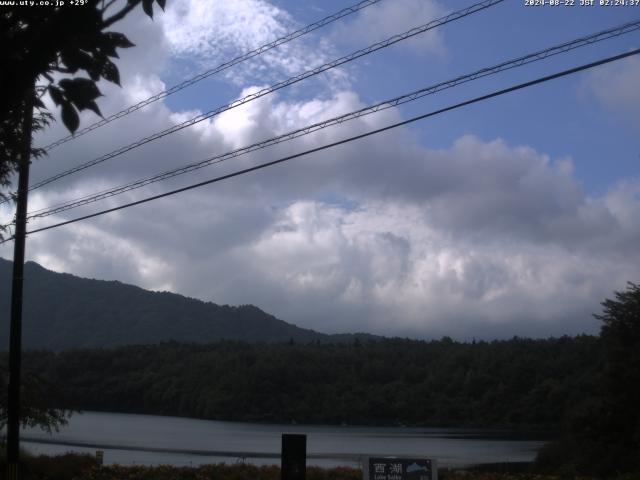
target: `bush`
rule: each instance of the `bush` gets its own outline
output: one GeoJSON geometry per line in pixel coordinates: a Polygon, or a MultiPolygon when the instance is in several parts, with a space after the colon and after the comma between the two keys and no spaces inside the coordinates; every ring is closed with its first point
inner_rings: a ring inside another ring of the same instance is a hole
{"type": "MultiPolygon", "coordinates": [[[[27,452],[21,451],[22,476],[22,480],[70,480],[83,475],[99,466],[94,456],[86,454],[71,453],[55,456],[48,456],[42,455],[36,456],[32,455],[27,452]]],[[[6,472],[6,450],[4,445],[0,445],[0,479],[4,479],[6,472]]]]}
{"type": "MultiPolygon", "coordinates": [[[[151,467],[139,466],[126,467],[122,466],[109,466],[84,472],[83,474],[74,478],[74,480],[203,480],[213,479],[218,480],[280,480],[280,469],[275,466],[257,466],[244,464],[236,465],[217,464],[191,467],[155,466],[151,467]]],[[[328,469],[313,467],[307,467],[307,480],[361,480],[362,474],[359,469],[343,467],[328,469]]]]}

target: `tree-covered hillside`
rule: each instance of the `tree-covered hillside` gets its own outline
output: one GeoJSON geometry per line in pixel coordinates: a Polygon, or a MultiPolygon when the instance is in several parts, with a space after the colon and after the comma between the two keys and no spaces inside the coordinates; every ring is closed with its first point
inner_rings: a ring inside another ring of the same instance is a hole
{"type": "Polygon", "coordinates": [[[290,344],[254,345],[232,342],[203,345],[169,343],[156,346],[125,347],[112,350],[82,350],[57,353],[31,352],[26,355],[25,364],[60,388],[54,399],[57,406],[79,409],[176,415],[225,420],[273,422],[481,426],[531,426],[558,429],[566,410],[580,403],[588,390],[600,358],[600,342],[594,336],[544,340],[514,340],[462,344],[448,340],[425,342],[395,339],[368,343],[336,344],[290,344]]]}
{"type": "MultiPolygon", "coordinates": [[[[25,290],[23,332],[23,344],[25,348],[55,350],[104,347],[138,344],[151,344],[170,341],[206,343],[224,339],[251,342],[315,341],[328,342],[351,341],[354,337],[350,335],[326,335],[284,322],[252,305],[238,306],[218,305],[167,292],[153,292],[115,281],[104,281],[80,278],[72,275],[52,272],[33,262],[25,264],[25,290]]],[[[0,258],[0,316],[9,318],[11,262],[0,258]]],[[[6,350],[8,343],[8,327],[0,328],[0,350],[6,350]]],[[[357,338],[373,338],[363,334],[357,338]]]]}

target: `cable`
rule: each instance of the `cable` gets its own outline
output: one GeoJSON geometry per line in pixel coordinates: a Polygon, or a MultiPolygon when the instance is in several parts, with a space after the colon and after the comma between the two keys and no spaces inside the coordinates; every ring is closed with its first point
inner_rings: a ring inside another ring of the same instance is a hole
{"type": "Polygon", "coordinates": [[[178,131],[253,100],[341,65],[424,32],[467,16],[500,3],[505,0],[486,0],[471,6],[407,31],[335,60],[278,83],[223,106],[192,118],[182,123],[151,135],[131,144],[44,180],[30,187],[30,191],[41,187],[52,182],[120,155],[140,146],[178,131]]]}
{"type": "Polygon", "coordinates": [[[69,135],[61,138],[42,148],[47,151],[103,126],[119,118],[123,117],[148,105],[169,96],[202,80],[234,66],[318,29],[379,2],[382,0],[365,0],[341,10],[318,21],[261,46],[220,65],[197,75],[122,110],[69,135]]]}
{"type": "Polygon", "coordinates": [[[490,67],[429,87],[389,100],[321,122],[229,152],[133,182],[76,199],[51,207],[47,207],[31,212],[30,218],[39,218],[91,203],[153,183],[189,172],[286,141],[341,123],[418,99],[424,96],[480,78],[547,58],[570,50],[635,31],[640,27],[640,21],[635,21],[575,40],[490,67]]]}
{"type": "Polygon", "coordinates": [[[309,134],[319,130],[406,103],[458,85],[537,61],[578,48],[635,31],[640,29],[640,20],[631,22],[529,54],[446,81],[377,104],[320,122],[256,143],[152,176],[55,205],[30,212],[29,219],[41,218],[109,198],[157,182],[229,160],[233,158],[309,134]]]}
{"type": "Polygon", "coordinates": [[[500,3],[505,0],[485,0],[471,6],[407,31],[335,60],[278,83],[223,106],[192,118],[184,122],[149,136],[90,161],[41,181],[30,187],[29,192],[62,178],[98,164],[127,152],[152,141],[176,132],[226,111],[244,104],[278,90],[306,79],[376,51],[440,26],[468,16],[500,3]]]}
{"type": "MultiPolygon", "coordinates": [[[[136,201],[69,220],[29,231],[27,234],[37,233],[99,216],[173,195],[255,171],[327,149],[377,134],[424,119],[456,109],[539,84],[625,58],[639,54],[640,48],[635,50],[576,67],[500,90],[447,107],[414,117],[407,120],[328,144],[275,160],[244,169],[225,175],[136,201]]],[[[3,240],[0,244],[10,241],[13,237],[3,240]]]]}

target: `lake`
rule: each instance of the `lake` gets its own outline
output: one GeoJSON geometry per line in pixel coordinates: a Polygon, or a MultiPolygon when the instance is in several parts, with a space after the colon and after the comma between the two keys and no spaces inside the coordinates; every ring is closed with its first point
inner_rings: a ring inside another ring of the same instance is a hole
{"type": "Polygon", "coordinates": [[[246,462],[257,464],[279,464],[282,433],[307,434],[308,465],[333,466],[341,465],[358,467],[363,455],[388,456],[418,456],[438,459],[440,466],[453,467],[489,463],[527,462],[532,460],[544,441],[532,437],[518,438],[508,431],[434,428],[327,426],[256,424],[212,421],[177,417],[91,412],[75,413],[58,433],[49,434],[37,429],[24,429],[22,435],[21,447],[33,453],[58,454],[69,451],[94,453],[98,450],[104,450],[104,464],[141,465],[167,464],[181,466],[223,462],[227,463],[246,462]]]}

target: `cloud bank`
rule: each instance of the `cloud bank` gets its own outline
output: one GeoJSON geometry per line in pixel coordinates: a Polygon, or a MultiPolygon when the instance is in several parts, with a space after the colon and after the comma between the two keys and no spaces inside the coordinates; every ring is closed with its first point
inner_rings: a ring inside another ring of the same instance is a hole
{"type": "MultiPolygon", "coordinates": [[[[167,290],[223,304],[255,304],[286,321],[325,332],[364,331],[383,334],[425,337],[490,338],[520,335],[544,336],[596,331],[597,325],[590,315],[599,311],[599,302],[636,276],[640,257],[640,179],[629,179],[612,186],[599,196],[588,195],[574,175],[571,158],[551,158],[531,146],[511,144],[501,138],[481,138],[469,131],[442,150],[425,147],[408,130],[395,130],[236,179],[29,237],[27,256],[49,268],[94,278],[115,279],[153,289],[167,290]]],[[[362,107],[360,96],[351,85],[331,86],[311,96],[272,95],[233,110],[73,178],[32,194],[31,208],[39,208],[232,149],[362,107]]],[[[219,58],[224,52],[244,49],[283,33],[295,22],[286,12],[262,0],[216,3],[204,11],[198,2],[176,2],[162,23],[148,24],[142,17],[129,23],[138,45],[123,58],[123,79],[122,92],[106,85],[105,110],[114,111],[162,86],[162,70],[176,56],[219,58]],[[145,64],[151,50],[157,59],[145,64]],[[214,46],[207,39],[215,37],[222,39],[214,46]],[[239,35],[240,27],[252,33],[248,36],[239,35]],[[130,67],[139,59],[141,68],[130,67]]],[[[36,180],[105,151],[136,137],[173,125],[197,113],[157,104],[57,150],[34,167],[36,180]]],[[[366,117],[164,183],[105,202],[110,206],[342,139],[402,119],[402,112],[392,109],[366,117]]],[[[307,67],[285,61],[289,50],[248,69],[270,62],[278,72],[307,67]]],[[[355,23],[374,26],[382,14],[394,19],[393,13],[378,9],[364,12],[355,23]]],[[[91,207],[46,220],[59,222],[91,207]]],[[[42,137],[54,139],[62,132],[59,125],[42,137]]],[[[247,83],[239,98],[261,86],[247,83]]],[[[435,8],[432,3],[413,2],[414,8],[435,8]]],[[[0,255],[10,259],[11,251],[4,245],[0,255]]],[[[231,86],[247,78],[228,78],[231,86]]],[[[4,208],[3,220],[12,214],[4,208]]]]}

